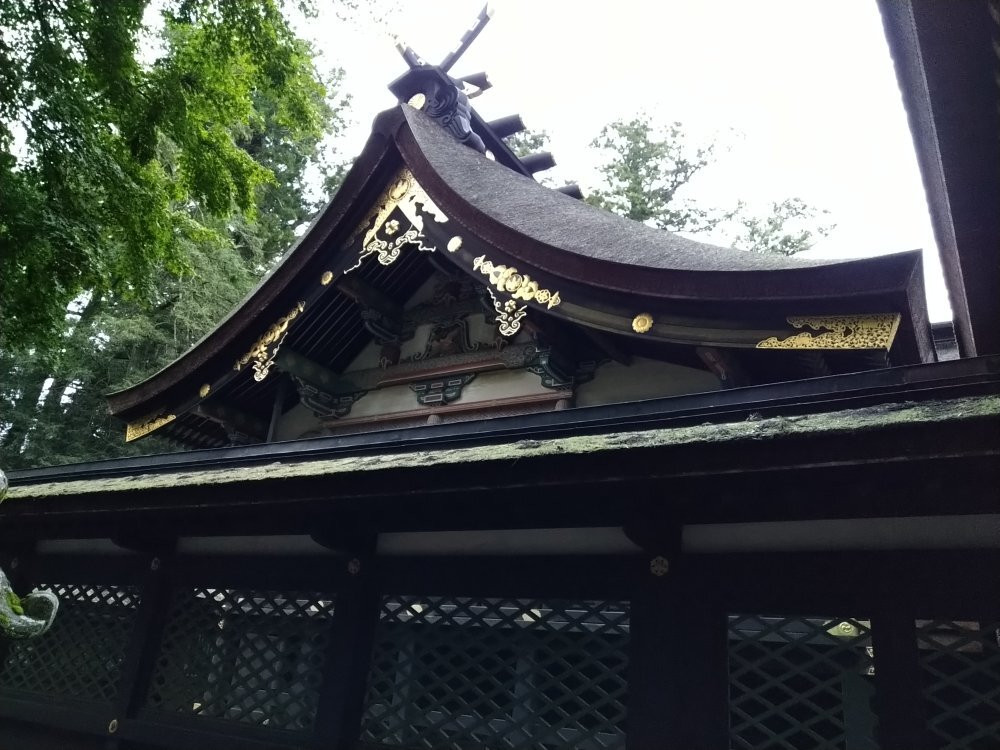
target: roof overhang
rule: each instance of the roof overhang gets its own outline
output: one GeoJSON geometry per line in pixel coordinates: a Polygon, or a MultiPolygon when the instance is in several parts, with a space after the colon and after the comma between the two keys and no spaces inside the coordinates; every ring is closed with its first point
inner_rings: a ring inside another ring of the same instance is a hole
{"type": "MultiPolygon", "coordinates": [[[[933,360],[919,252],[848,261],[810,261],[762,256],[699,243],[617,217],[553,190],[458,143],[427,116],[405,104],[378,116],[370,139],[336,195],[286,257],[228,318],[184,355],[145,381],[107,397],[113,414],[130,423],[131,438],[159,430],[180,438],[196,419],[214,418],[205,402],[223,391],[253,387],[248,370],[263,382],[285,335],[292,350],[307,332],[325,326],[335,334],[346,325],[339,347],[356,346],[361,323],[338,323],[353,300],[345,293],[344,281],[399,267],[433,251],[435,260],[482,282],[494,297],[500,333],[516,332],[520,319],[550,317],[628,337],[682,345],[738,348],[883,351],[894,365],[933,360]],[[409,242],[392,234],[399,223],[409,221],[409,242]]],[[[260,423],[264,414],[245,420],[260,423]]]]}
{"type": "Polygon", "coordinates": [[[993,0],[965,0],[959,3],[936,0],[880,0],[883,21],[910,124],[955,321],[960,349],[965,356],[1000,352],[1000,168],[1000,61],[995,40],[1000,36],[1000,6],[993,0]]]}

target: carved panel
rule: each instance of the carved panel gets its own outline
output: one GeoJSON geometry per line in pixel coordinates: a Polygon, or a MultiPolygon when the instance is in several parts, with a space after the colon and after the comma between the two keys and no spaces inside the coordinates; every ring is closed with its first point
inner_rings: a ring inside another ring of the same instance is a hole
{"type": "Polygon", "coordinates": [[[355,271],[369,256],[376,255],[379,263],[387,266],[396,261],[405,245],[414,244],[420,251],[434,252],[437,247],[424,245],[424,219],[431,216],[438,223],[447,222],[447,216],[441,211],[418,183],[408,169],[403,169],[379,198],[375,206],[355,232],[354,236],[363,231],[362,247],[356,263],[344,273],[355,271]]]}
{"type": "Polygon", "coordinates": [[[461,396],[463,388],[476,377],[474,372],[451,377],[411,384],[410,386],[416,395],[419,404],[427,406],[448,404],[456,400],[461,396]]]}
{"type": "Polygon", "coordinates": [[[900,314],[889,313],[885,314],[808,317],[800,316],[787,318],[788,323],[796,329],[806,328],[810,329],[783,339],[771,337],[757,343],[756,348],[789,349],[814,349],[889,350],[896,334],[901,318],[900,314]]]}
{"type": "Polygon", "coordinates": [[[292,310],[273,324],[258,338],[250,349],[236,361],[233,369],[237,371],[252,361],[254,372],[254,381],[262,381],[267,377],[281,346],[285,339],[290,325],[304,309],[305,301],[300,301],[292,310]]]}
{"type": "Polygon", "coordinates": [[[502,298],[498,297],[493,288],[488,289],[496,314],[496,319],[501,335],[509,337],[515,335],[520,329],[521,321],[527,313],[527,304],[519,305],[517,300],[534,301],[551,309],[561,303],[559,292],[542,288],[528,275],[519,273],[516,268],[503,265],[496,265],[483,255],[474,259],[473,268],[488,277],[490,284],[502,293],[502,298]]]}
{"type": "Polygon", "coordinates": [[[300,398],[301,403],[313,413],[317,418],[342,418],[349,414],[354,403],[368,392],[363,390],[345,394],[333,394],[328,392],[300,377],[292,375],[300,398]]]}
{"type": "Polygon", "coordinates": [[[176,415],[172,414],[159,414],[159,415],[148,417],[128,423],[126,429],[126,442],[130,442],[140,438],[154,431],[176,419],[176,415]]]}

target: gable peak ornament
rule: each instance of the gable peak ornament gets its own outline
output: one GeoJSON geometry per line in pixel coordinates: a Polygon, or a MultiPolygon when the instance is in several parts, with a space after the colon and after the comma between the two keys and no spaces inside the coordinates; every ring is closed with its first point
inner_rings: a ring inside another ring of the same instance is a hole
{"type": "Polygon", "coordinates": [[[472,127],[473,114],[470,100],[492,86],[483,72],[454,79],[448,72],[469,47],[491,18],[493,12],[488,4],[483,7],[472,26],[466,31],[454,49],[437,65],[428,64],[404,41],[398,36],[395,41],[397,49],[410,69],[388,86],[398,100],[424,112],[461,143],[481,153],[486,153],[485,144],[472,127]]]}

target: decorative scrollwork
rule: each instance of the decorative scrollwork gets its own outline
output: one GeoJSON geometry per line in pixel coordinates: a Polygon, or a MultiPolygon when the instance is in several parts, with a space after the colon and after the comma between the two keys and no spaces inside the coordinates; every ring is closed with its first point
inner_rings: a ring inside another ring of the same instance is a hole
{"type": "Polygon", "coordinates": [[[502,302],[491,289],[487,289],[492,300],[497,314],[495,320],[498,325],[499,332],[506,337],[514,336],[520,329],[520,322],[527,313],[527,305],[518,306],[512,298],[502,302]]]}
{"type": "Polygon", "coordinates": [[[424,218],[428,213],[439,223],[447,222],[447,217],[421,187],[408,169],[403,169],[381,195],[373,208],[358,227],[353,236],[363,232],[362,247],[356,263],[344,273],[356,270],[370,255],[377,254],[378,263],[388,266],[397,260],[404,246],[415,243],[422,252],[434,252],[438,248],[424,245],[424,218]],[[411,226],[400,232],[402,226],[398,218],[390,218],[397,208],[411,226]]]}
{"type": "Polygon", "coordinates": [[[158,415],[127,423],[125,441],[130,442],[140,438],[154,431],[176,419],[176,415],[172,414],[160,414],[158,415]]]}
{"type": "Polygon", "coordinates": [[[474,259],[473,268],[489,278],[489,282],[501,292],[510,295],[510,299],[500,300],[491,288],[487,288],[497,313],[496,320],[500,333],[504,336],[514,336],[520,329],[520,321],[527,313],[527,305],[519,305],[515,300],[533,301],[546,305],[549,310],[560,304],[561,299],[558,291],[553,292],[547,289],[540,288],[539,284],[528,275],[519,273],[516,268],[503,265],[496,265],[483,255],[474,259]]]}
{"type": "Polygon", "coordinates": [[[260,336],[249,350],[237,360],[233,369],[239,371],[253,360],[254,380],[259,382],[265,379],[274,363],[275,358],[288,332],[289,325],[304,310],[305,302],[300,300],[290,311],[271,326],[260,336]]]}
{"type": "Polygon", "coordinates": [[[893,312],[884,314],[805,317],[799,316],[787,318],[787,322],[795,328],[807,328],[811,329],[783,339],[771,337],[757,343],[756,348],[789,349],[811,349],[890,350],[902,316],[893,312]]]}
{"type": "Polygon", "coordinates": [[[559,293],[540,288],[538,283],[525,274],[520,274],[516,268],[503,265],[495,265],[484,256],[480,256],[474,259],[473,268],[488,276],[490,283],[500,291],[507,293],[513,298],[545,304],[550,309],[560,304],[561,300],[559,293]]]}

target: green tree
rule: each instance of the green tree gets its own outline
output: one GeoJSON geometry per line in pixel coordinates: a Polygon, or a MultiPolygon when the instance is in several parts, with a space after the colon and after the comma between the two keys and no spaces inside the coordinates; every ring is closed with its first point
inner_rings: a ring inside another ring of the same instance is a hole
{"type": "Polygon", "coordinates": [[[683,190],[697,174],[714,162],[717,146],[713,143],[696,144],[691,142],[681,123],[675,122],[656,127],[648,116],[643,115],[627,120],[618,120],[604,127],[591,145],[602,153],[603,161],[599,169],[604,184],[586,197],[589,203],[634,220],[644,222],[672,232],[722,232],[729,235],[732,246],[755,252],[791,255],[806,249],[832,228],[819,223],[820,211],[795,198],[774,203],[770,214],[763,217],[749,214],[745,202],[726,210],[701,206],[682,196],[683,190]]]}
{"type": "MultiPolygon", "coordinates": [[[[274,4],[218,1],[165,5],[163,29],[151,38],[160,48],[155,59],[143,64],[136,52],[141,33],[133,23],[122,70],[107,77],[140,87],[129,106],[146,108],[144,117],[114,120],[125,109],[75,99],[57,128],[98,130],[100,136],[66,157],[42,134],[37,134],[0,105],[0,124],[8,135],[5,169],[0,169],[0,200],[5,209],[0,220],[0,284],[4,285],[0,355],[0,465],[12,469],[171,449],[155,436],[133,447],[123,444],[122,431],[107,414],[103,393],[137,382],[180,355],[230,311],[287,248],[326,197],[309,188],[316,180],[332,187],[342,168],[321,155],[323,137],[341,128],[340,112],[346,103],[335,96],[339,73],[323,81],[313,68],[309,47],[294,37],[274,4]],[[150,222],[159,247],[139,247],[143,222],[150,222]],[[47,171],[46,163],[66,159],[84,172],[47,171]],[[80,241],[64,250],[57,240],[67,233],[80,241]],[[35,298],[45,300],[37,311],[28,303],[35,298]],[[130,179],[125,170],[134,169],[141,179],[130,179]],[[45,181],[50,172],[64,181],[45,181]],[[38,217],[52,224],[31,225],[38,217]]],[[[47,26],[65,30],[70,40],[102,32],[95,16],[115,14],[119,25],[141,11],[141,2],[129,17],[126,5],[71,2],[59,5],[35,4],[47,26]]],[[[43,76],[27,69],[34,46],[49,48],[35,37],[41,22],[35,14],[16,35],[20,41],[0,50],[25,62],[24,74],[38,77],[51,92],[72,89],[60,76],[83,76],[87,65],[105,64],[84,56],[68,61],[54,52],[59,64],[43,76]]],[[[0,2],[0,18],[15,16],[17,8],[0,2]]],[[[39,86],[28,76],[21,87],[39,86]]]]}
{"type": "Polygon", "coordinates": [[[520,158],[542,151],[548,150],[549,144],[549,135],[546,130],[541,131],[524,130],[506,137],[504,141],[514,154],[520,158]]]}
{"type": "Polygon", "coordinates": [[[177,237],[189,222],[238,214],[254,219],[260,190],[275,183],[275,172],[241,145],[268,118],[292,138],[322,136],[327,95],[307,45],[295,36],[275,0],[177,0],[161,5],[162,27],[157,34],[142,25],[148,0],[0,0],[0,191],[0,347],[23,350],[61,337],[66,306],[81,293],[94,288],[151,305],[160,268],[181,276],[192,268],[177,237]]]}

